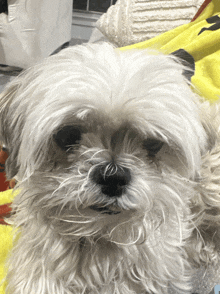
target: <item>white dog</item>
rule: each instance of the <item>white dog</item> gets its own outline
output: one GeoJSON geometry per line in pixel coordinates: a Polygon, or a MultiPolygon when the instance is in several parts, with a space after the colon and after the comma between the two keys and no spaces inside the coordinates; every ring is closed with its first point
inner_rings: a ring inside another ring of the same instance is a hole
{"type": "Polygon", "coordinates": [[[0,136],[10,155],[6,163],[7,176],[17,178],[19,193],[14,202],[14,223],[18,227],[16,241],[9,262],[7,294],[144,294],[148,293],[165,294],[170,286],[184,293],[190,293],[190,279],[193,267],[218,262],[220,209],[220,175],[219,114],[217,105],[211,106],[196,95],[183,75],[184,66],[174,57],[144,50],[120,51],[107,44],[94,44],[69,48],[35,66],[14,80],[3,93],[0,100],[0,136]]]}

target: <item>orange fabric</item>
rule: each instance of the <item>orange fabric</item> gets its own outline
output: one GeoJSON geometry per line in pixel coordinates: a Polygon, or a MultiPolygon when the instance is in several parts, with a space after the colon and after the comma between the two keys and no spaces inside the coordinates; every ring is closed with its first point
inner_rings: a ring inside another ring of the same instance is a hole
{"type": "Polygon", "coordinates": [[[5,162],[8,156],[7,152],[1,147],[0,148],[0,191],[4,191],[7,190],[7,189],[9,185],[8,181],[6,180],[5,169],[5,162]]]}
{"type": "Polygon", "coordinates": [[[2,192],[8,189],[11,189],[15,187],[16,181],[13,179],[9,181],[6,179],[5,168],[5,162],[8,157],[8,154],[6,150],[0,146],[0,192],[2,192]]]}

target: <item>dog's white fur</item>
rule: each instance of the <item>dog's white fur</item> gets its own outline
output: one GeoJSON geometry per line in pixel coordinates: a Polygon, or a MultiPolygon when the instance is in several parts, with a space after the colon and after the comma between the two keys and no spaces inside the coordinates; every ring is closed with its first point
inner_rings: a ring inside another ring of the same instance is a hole
{"type": "Polygon", "coordinates": [[[151,51],[141,50],[121,51],[108,44],[89,44],[66,49],[30,69],[13,81],[1,95],[0,104],[0,138],[8,149],[10,155],[6,163],[8,178],[17,178],[19,193],[14,202],[14,222],[18,228],[14,247],[9,262],[7,294],[118,294],[149,293],[166,294],[170,285],[185,293],[189,293],[192,268],[196,265],[205,265],[218,260],[220,208],[219,182],[220,178],[219,115],[218,106],[205,102],[193,92],[183,74],[184,67],[176,58],[151,51]],[[99,166],[104,166],[104,175],[117,176],[120,170],[129,172],[131,178],[119,198],[104,194],[101,185],[94,180],[94,173],[99,166]],[[68,149],[62,149],[55,139],[58,133],[65,126],[73,126],[76,130],[80,129],[80,140],[68,149]],[[149,145],[149,137],[164,143],[152,156],[149,145]]]}

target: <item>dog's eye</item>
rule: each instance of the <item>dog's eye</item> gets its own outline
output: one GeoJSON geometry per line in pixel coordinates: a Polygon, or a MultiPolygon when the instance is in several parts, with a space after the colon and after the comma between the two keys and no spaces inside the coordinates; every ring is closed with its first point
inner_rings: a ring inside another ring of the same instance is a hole
{"type": "Polygon", "coordinates": [[[156,139],[150,138],[146,139],[143,143],[143,147],[147,150],[149,156],[155,156],[161,149],[164,143],[161,141],[156,139]]]}
{"type": "Polygon", "coordinates": [[[64,126],[54,135],[54,139],[57,144],[62,150],[66,151],[72,147],[80,142],[82,134],[80,128],[76,126],[64,126]]]}

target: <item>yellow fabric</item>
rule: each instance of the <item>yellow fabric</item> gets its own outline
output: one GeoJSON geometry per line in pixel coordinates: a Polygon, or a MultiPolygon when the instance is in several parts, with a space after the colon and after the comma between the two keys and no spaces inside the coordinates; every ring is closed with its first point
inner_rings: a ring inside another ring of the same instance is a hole
{"type": "Polygon", "coordinates": [[[2,192],[0,192],[0,205],[5,205],[3,204],[11,203],[13,200],[15,195],[13,195],[15,194],[11,192],[14,190],[10,189],[9,190],[2,192]]]}
{"type": "Polygon", "coordinates": [[[220,0],[212,0],[195,21],[188,24],[183,25],[147,41],[121,48],[121,50],[126,50],[134,48],[138,49],[151,48],[158,49],[165,53],[169,54],[179,49],[183,49],[193,56],[195,63],[195,73],[191,80],[196,87],[199,94],[213,102],[219,99],[220,93],[220,0]],[[215,15],[217,19],[208,20],[215,15]],[[209,29],[200,33],[203,28],[209,29]]]}
{"type": "MultiPolygon", "coordinates": [[[[4,280],[6,272],[5,271],[5,261],[8,255],[8,254],[12,247],[12,240],[13,238],[12,227],[7,225],[0,225],[0,294],[5,294],[5,289],[6,283],[4,280]]],[[[14,193],[13,195],[12,190],[8,190],[4,192],[0,192],[0,205],[6,204],[12,202],[14,198],[14,193]]]]}

